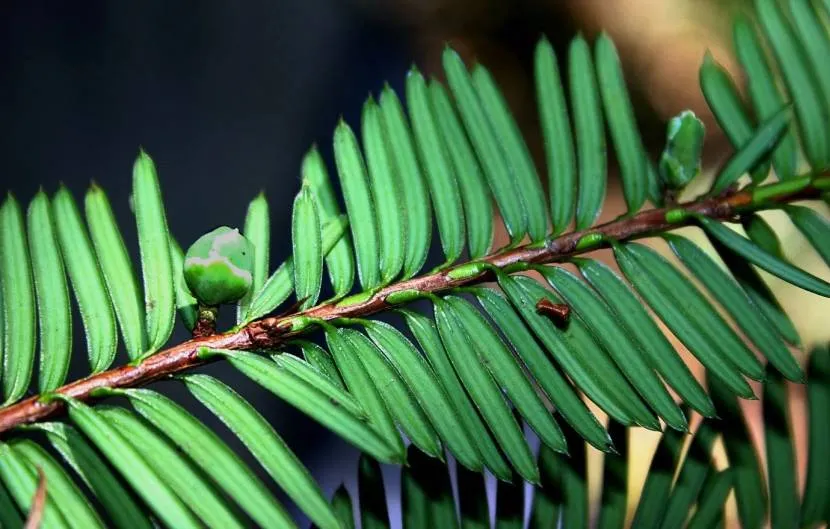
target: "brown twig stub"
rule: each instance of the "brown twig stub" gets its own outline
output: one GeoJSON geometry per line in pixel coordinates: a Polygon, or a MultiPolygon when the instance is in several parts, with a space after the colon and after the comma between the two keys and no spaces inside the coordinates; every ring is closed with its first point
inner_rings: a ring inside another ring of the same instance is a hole
{"type": "MultiPolygon", "coordinates": [[[[298,313],[264,318],[250,323],[236,332],[197,337],[157,353],[137,365],[123,366],[70,383],[55,391],[82,400],[90,400],[92,391],[102,387],[119,388],[136,387],[214,360],[200,358],[197,351],[202,347],[237,350],[276,349],[298,332],[292,330],[290,322],[299,316],[328,321],[343,318],[361,318],[391,308],[386,298],[395,293],[412,290],[424,293],[440,294],[456,288],[480,283],[493,276],[484,270],[477,274],[452,277],[449,269],[429,274],[390,285],[379,290],[367,299],[353,304],[324,303],[298,313]]],[[[561,262],[578,253],[577,244],[588,232],[603,235],[605,247],[610,240],[622,241],[647,237],[666,230],[679,228],[695,222],[691,217],[680,222],[670,223],[666,220],[667,209],[655,209],[586,230],[570,233],[547,241],[544,246],[523,246],[504,252],[492,254],[479,260],[490,267],[503,268],[520,263],[537,264],[561,262]]],[[[59,400],[41,404],[36,396],[0,409],[0,434],[20,425],[34,422],[55,416],[65,408],[59,400]]],[[[753,204],[752,191],[742,191],[731,195],[711,198],[683,205],[686,210],[720,220],[730,220],[739,212],[753,204]]],[[[776,198],[781,203],[820,197],[822,190],[813,185],[776,198]]]]}
{"type": "Polygon", "coordinates": [[[568,304],[554,303],[547,299],[543,298],[538,301],[535,306],[537,313],[545,316],[559,327],[565,327],[569,322],[571,310],[568,304]]]}
{"type": "Polygon", "coordinates": [[[43,514],[45,506],[47,490],[47,480],[41,468],[37,466],[38,482],[37,487],[32,499],[24,529],[39,529],[41,526],[43,514]]]}

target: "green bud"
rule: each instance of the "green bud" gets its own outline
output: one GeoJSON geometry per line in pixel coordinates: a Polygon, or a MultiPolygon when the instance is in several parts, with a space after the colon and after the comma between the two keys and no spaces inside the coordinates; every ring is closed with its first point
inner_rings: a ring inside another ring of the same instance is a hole
{"type": "Polygon", "coordinates": [[[202,236],[191,245],[186,254],[183,269],[185,281],[192,294],[201,304],[211,306],[234,302],[242,298],[251,288],[254,246],[237,230],[222,226],[202,236]]]}
{"type": "Polygon", "coordinates": [[[659,172],[663,181],[672,189],[679,189],[683,187],[699,174],[701,155],[705,133],[705,126],[695,115],[692,111],[686,110],[670,120],[667,133],[667,142],[659,163],[659,172]]]}

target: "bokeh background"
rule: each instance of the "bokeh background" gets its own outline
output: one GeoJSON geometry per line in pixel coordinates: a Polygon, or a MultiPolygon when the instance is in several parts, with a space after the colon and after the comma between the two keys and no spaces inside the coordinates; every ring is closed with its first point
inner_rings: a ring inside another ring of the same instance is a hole
{"type": "MultiPolygon", "coordinates": [[[[131,252],[137,257],[134,226],[128,200],[132,162],[140,145],[154,158],[160,175],[171,229],[183,246],[217,225],[241,226],[248,202],[262,189],[270,201],[272,228],[272,267],[290,253],[290,207],[298,188],[301,157],[316,142],[329,161],[332,130],[341,116],[357,128],[362,102],[386,81],[400,91],[407,70],[414,62],[426,74],[440,76],[440,52],[448,42],[470,61],[480,61],[489,67],[503,88],[537,158],[541,154],[531,73],[533,46],[544,33],[560,51],[578,31],[590,37],[605,29],[616,40],[649,147],[659,153],[667,119],[686,107],[695,110],[708,126],[707,167],[716,167],[730,151],[707,110],[697,84],[697,68],[706,49],[737,74],[730,50],[730,15],[748,3],[740,0],[483,0],[247,0],[243,2],[146,0],[142,2],[9,0],[0,3],[0,175],[2,186],[26,203],[41,185],[51,193],[63,181],[80,201],[91,179],[107,190],[131,252]]],[[[233,385],[266,415],[330,494],[342,480],[354,486],[357,452],[221,365],[207,369],[233,385]]],[[[821,326],[828,307],[807,294],[793,295],[776,284],[808,342],[829,337],[821,326]]],[[[825,274],[815,257],[789,226],[776,221],[784,232],[785,251],[812,270],[825,274]]],[[[217,421],[194,404],[178,386],[167,382],[164,387],[236,447],[240,448],[217,421]]],[[[631,463],[645,473],[656,436],[644,432],[631,463]]],[[[621,211],[621,197],[612,184],[607,219],[621,211]]],[[[398,469],[386,468],[390,497],[397,493],[398,469]]],[[[83,352],[76,370],[83,374],[83,352]]],[[[174,340],[187,337],[180,327],[174,340]]]]}

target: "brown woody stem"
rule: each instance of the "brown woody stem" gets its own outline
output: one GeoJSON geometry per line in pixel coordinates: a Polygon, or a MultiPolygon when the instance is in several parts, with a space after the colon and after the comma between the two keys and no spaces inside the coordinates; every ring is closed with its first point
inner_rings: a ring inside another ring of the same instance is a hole
{"type": "MultiPolygon", "coordinates": [[[[363,317],[381,311],[420,294],[436,294],[485,281],[492,277],[488,269],[512,267],[520,270],[522,264],[539,264],[559,262],[577,254],[608,246],[607,240],[623,241],[645,237],[691,224],[695,221],[684,210],[720,220],[730,220],[742,212],[773,207],[778,203],[820,198],[822,191],[827,189],[830,178],[822,174],[805,185],[780,186],[772,185],[713,198],[708,198],[667,209],[654,209],[604,224],[591,229],[567,234],[547,241],[544,245],[533,244],[490,255],[472,263],[466,263],[384,287],[369,296],[360,295],[332,304],[324,303],[299,313],[261,319],[233,332],[195,338],[161,351],[138,364],[119,367],[71,383],[59,388],[56,392],[85,401],[93,400],[92,392],[99,388],[125,388],[142,386],[159,379],[216,360],[199,358],[198,350],[203,347],[220,349],[247,350],[276,349],[289,338],[303,332],[308,321],[363,317]]],[[[37,395],[0,410],[0,434],[20,425],[55,417],[64,409],[64,403],[54,399],[46,404],[37,395]]]]}

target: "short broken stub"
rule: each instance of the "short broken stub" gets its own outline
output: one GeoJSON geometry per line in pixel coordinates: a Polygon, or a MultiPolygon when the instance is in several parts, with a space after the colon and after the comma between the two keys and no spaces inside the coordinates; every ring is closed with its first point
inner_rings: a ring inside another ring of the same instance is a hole
{"type": "Polygon", "coordinates": [[[562,328],[566,327],[569,321],[571,309],[567,304],[554,303],[547,299],[540,299],[536,304],[536,312],[541,315],[543,315],[549,319],[558,327],[562,328]]]}

